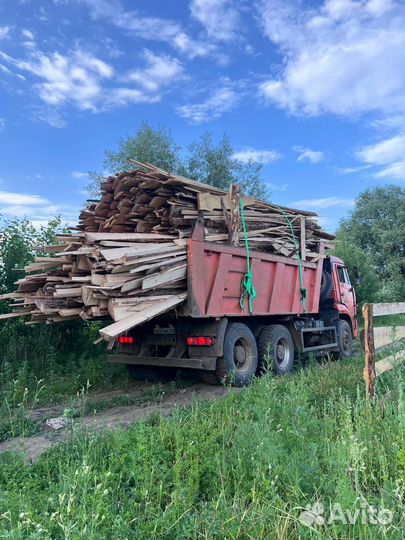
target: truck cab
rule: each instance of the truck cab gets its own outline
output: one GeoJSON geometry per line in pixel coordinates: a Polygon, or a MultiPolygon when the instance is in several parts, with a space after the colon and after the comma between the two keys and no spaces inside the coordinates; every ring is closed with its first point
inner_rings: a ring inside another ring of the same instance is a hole
{"type": "Polygon", "coordinates": [[[325,278],[331,282],[326,285],[329,295],[321,294],[320,307],[320,311],[328,305],[337,313],[339,319],[346,320],[350,325],[353,337],[357,337],[358,333],[357,316],[357,305],[355,289],[351,283],[348,271],[343,260],[335,256],[325,257],[324,264],[323,280],[325,272],[329,275],[325,278]],[[328,298],[325,300],[325,295],[328,298]]]}

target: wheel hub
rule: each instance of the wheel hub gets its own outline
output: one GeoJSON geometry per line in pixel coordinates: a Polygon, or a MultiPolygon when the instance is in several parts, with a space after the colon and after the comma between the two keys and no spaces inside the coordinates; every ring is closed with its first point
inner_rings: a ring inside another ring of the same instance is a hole
{"type": "Polygon", "coordinates": [[[276,344],[275,351],[275,359],[276,363],[280,366],[283,366],[289,362],[290,356],[290,352],[288,346],[288,344],[284,338],[280,338],[276,344]]]}

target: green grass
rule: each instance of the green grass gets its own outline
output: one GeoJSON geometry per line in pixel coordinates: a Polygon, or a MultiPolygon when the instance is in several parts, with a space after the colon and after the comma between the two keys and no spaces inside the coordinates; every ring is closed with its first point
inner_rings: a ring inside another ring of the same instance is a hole
{"type": "Polygon", "coordinates": [[[55,357],[51,354],[46,362],[39,363],[31,362],[3,361],[0,367],[0,442],[12,437],[30,435],[38,431],[39,427],[37,423],[27,419],[27,412],[35,406],[46,404],[55,404],[67,400],[77,400],[77,395],[90,384],[91,391],[97,390],[121,388],[130,383],[130,379],[124,366],[107,363],[105,354],[96,357],[92,357],[84,354],[76,359],[72,356],[63,356],[55,357]]]}
{"type": "Polygon", "coordinates": [[[0,459],[0,538],[139,539],[205,539],[330,538],[395,539],[404,538],[405,448],[404,369],[383,375],[377,389],[381,395],[391,388],[398,389],[398,399],[386,403],[384,410],[365,400],[362,378],[363,358],[351,361],[311,365],[283,379],[266,375],[245,391],[232,393],[224,399],[180,409],[169,419],[155,417],[126,429],[92,435],[76,431],[71,439],[44,454],[34,465],[26,465],[18,454],[3,454],[0,459]],[[388,525],[366,523],[344,524],[340,522],[310,527],[300,522],[299,515],[306,505],[318,502],[324,503],[326,515],[333,504],[340,503],[344,509],[353,510],[367,504],[393,511],[393,522],[388,525]]]}

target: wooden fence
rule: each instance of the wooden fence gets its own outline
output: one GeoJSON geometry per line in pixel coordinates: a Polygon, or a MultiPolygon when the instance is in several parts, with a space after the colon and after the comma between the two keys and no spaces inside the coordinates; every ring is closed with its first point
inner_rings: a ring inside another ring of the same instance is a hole
{"type": "Polygon", "coordinates": [[[366,304],[363,306],[364,330],[364,340],[365,360],[364,377],[366,384],[366,389],[368,397],[373,397],[375,392],[375,386],[376,378],[383,373],[392,369],[405,358],[405,350],[401,350],[394,354],[391,354],[376,362],[375,359],[377,352],[384,347],[400,339],[405,338],[405,326],[378,327],[374,328],[374,317],[388,315],[405,314],[405,302],[400,303],[386,303],[366,304]]]}

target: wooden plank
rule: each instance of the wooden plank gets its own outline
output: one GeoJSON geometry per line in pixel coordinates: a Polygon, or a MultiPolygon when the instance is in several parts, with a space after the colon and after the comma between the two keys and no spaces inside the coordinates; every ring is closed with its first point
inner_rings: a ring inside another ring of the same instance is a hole
{"type": "Polygon", "coordinates": [[[19,317],[24,316],[30,315],[31,313],[31,311],[27,311],[29,312],[16,312],[10,313],[0,314],[0,320],[19,317]]]}
{"type": "Polygon", "coordinates": [[[374,328],[374,338],[375,346],[376,350],[387,345],[391,343],[405,338],[405,326],[392,326],[388,327],[378,327],[374,328]]]}
{"type": "Polygon", "coordinates": [[[373,320],[373,304],[365,304],[362,310],[365,326],[364,330],[365,342],[365,359],[364,378],[366,385],[366,396],[370,398],[374,397],[375,387],[376,372],[375,367],[375,348],[374,343],[373,320]]]}
{"type": "Polygon", "coordinates": [[[62,317],[68,317],[81,314],[82,308],[78,307],[79,308],[65,308],[58,311],[58,314],[62,317]]]}
{"type": "Polygon", "coordinates": [[[376,316],[388,315],[401,314],[405,313],[405,302],[397,302],[395,303],[379,303],[373,304],[373,315],[376,316]]]}
{"type": "Polygon", "coordinates": [[[150,273],[156,269],[164,267],[171,266],[179,262],[187,259],[187,254],[179,257],[167,259],[164,259],[158,262],[139,266],[130,270],[130,273],[133,274],[146,271],[150,273]]]}
{"type": "Polygon", "coordinates": [[[170,282],[180,279],[185,278],[187,273],[187,264],[182,264],[181,266],[161,272],[162,273],[152,275],[148,277],[143,279],[142,284],[142,290],[146,290],[151,289],[170,282]]]}
{"type": "Polygon", "coordinates": [[[231,184],[230,191],[230,207],[231,221],[230,238],[229,238],[231,245],[239,246],[239,237],[240,221],[239,217],[240,211],[239,212],[240,196],[240,190],[239,185],[235,184],[231,184]]]}
{"type": "Polygon", "coordinates": [[[375,367],[376,377],[377,377],[386,372],[389,371],[401,363],[405,358],[405,351],[401,351],[396,354],[391,355],[375,363],[375,367]]]}
{"type": "Polygon", "coordinates": [[[100,334],[104,339],[108,340],[115,337],[132,328],[147,321],[156,316],[168,311],[182,302],[187,298],[187,292],[176,295],[169,296],[167,300],[157,302],[147,309],[139,313],[133,314],[100,330],[100,334]]]}
{"type": "Polygon", "coordinates": [[[121,292],[124,294],[139,288],[141,287],[143,281],[143,277],[139,277],[135,279],[133,279],[123,284],[121,288],[121,292]]]}
{"type": "Polygon", "coordinates": [[[54,291],[53,296],[57,298],[65,298],[76,297],[81,296],[82,292],[82,288],[80,287],[73,287],[75,288],[57,289],[54,291]]]}
{"type": "Polygon", "coordinates": [[[306,233],[305,218],[303,215],[300,219],[300,240],[301,256],[301,260],[305,261],[306,259],[306,233]]]}
{"type": "Polygon", "coordinates": [[[164,251],[169,251],[177,249],[177,246],[171,243],[162,243],[160,244],[142,244],[136,245],[132,248],[124,247],[126,248],[99,249],[100,253],[105,260],[110,261],[123,258],[133,258],[156,253],[161,253],[164,251]]]}
{"type": "Polygon", "coordinates": [[[84,234],[87,242],[95,242],[105,240],[116,240],[151,241],[155,241],[160,242],[163,240],[168,240],[176,238],[175,236],[162,234],[152,233],[116,233],[100,232],[98,233],[94,232],[84,234]]]}

